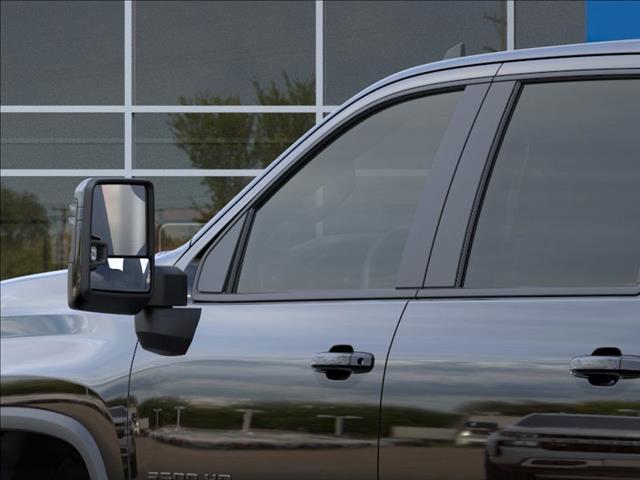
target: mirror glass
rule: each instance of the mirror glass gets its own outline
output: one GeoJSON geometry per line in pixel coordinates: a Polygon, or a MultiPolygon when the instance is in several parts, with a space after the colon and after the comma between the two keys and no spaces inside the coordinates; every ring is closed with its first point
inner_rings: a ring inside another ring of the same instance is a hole
{"type": "Polygon", "coordinates": [[[134,256],[138,257],[147,255],[146,222],[146,188],[142,185],[112,184],[99,184],[94,187],[91,226],[91,236],[105,243],[107,247],[107,255],[120,257],[129,256],[134,256]]]}
{"type": "Polygon", "coordinates": [[[91,268],[90,283],[91,289],[118,291],[144,292],[150,289],[150,267],[147,236],[146,189],[145,185],[117,184],[100,184],[95,186],[93,192],[91,218],[91,246],[98,245],[96,252],[96,264],[91,268]],[[104,258],[103,250],[106,250],[106,261],[100,261],[97,257],[104,258]]]}

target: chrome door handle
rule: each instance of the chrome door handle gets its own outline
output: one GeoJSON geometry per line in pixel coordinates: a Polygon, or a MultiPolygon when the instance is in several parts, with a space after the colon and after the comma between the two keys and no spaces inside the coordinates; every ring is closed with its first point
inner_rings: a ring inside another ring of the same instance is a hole
{"type": "Polygon", "coordinates": [[[313,369],[319,372],[335,371],[339,370],[354,373],[365,373],[372,370],[374,363],[374,358],[373,354],[364,352],[342,353],[344,352],[323,352],[315,355],[312,360],[311,365],[313,369]]]}
{"type": "Polygon", "coordinates": [[[341,372],[358,374],[362,373],[366,373],[372,370],[375,362],[374,355],[366,352],[355,352],[352,348],[347,346],[347,348],[338,349],[334,347],[328,352],[319,353],[313,356],[311,363],[311,367],[316,371],[324,373],[331,372],[341,372]]]}
{"type": "Polygon", "coordinates": [[[588,379],[592,385],[605,386],[610,386],[615,384],[618,380],[623,379],[640,378],[640,356],[630,355],[623,355],[619,349],[611,348],[599,348],[594,351],[592,355],[582,356],[576,357],[571,360],[570,369],[570,373],[576,377],[588,379]]]}

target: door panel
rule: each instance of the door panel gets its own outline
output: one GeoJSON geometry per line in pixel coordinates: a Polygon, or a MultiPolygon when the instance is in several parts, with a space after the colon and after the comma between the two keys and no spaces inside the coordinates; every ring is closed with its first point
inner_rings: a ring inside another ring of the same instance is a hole
{"type": "Polygon", "coordinates": [[[571,358],[590,354],[598,347],[617,347],[625,354],[640,355],[640,299],[636,297],[588,298],[475,299],[417,300],[409,303],[393,343],[386,371],[382,405],[380,464],[380,480],[403,479],[462,480],[548,478],[640,478],[640,378],[621,380],[613,386],[592,386],[587,379],[574,377],[569,373],[571,358]]]}
{"type": "Polygon", "coordinates": [[[407,300],[383,301],[299,302],[236,304],[204,304],[196,335],[187,355],[178,358],[162,357],[137,349],[131,380],[131,398],[139,418],[135,441],[138,478],[149,478],[149,472],[169,472],[168,478],[265,479],[322,479],[331,478],[376,479],[378,414],[383,368],[391,337],[407,300]],[[351,345],[354,350],[374,354],[375,363],[371,372],[351,375],[347,380],[331,380],[311,368],[312,357],[337,345],[351,345]],[[219,477],[205,477],[205,472],[219,477]]]}

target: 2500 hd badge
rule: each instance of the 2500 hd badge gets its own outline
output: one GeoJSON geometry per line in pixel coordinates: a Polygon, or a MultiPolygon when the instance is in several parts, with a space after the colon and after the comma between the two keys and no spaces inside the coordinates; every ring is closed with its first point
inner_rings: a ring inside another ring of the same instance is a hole
{"type": "Polygon", "coordinates": [[[148,472],[147,476],[147,480],[231,480],[231,475],[227,474],[206,473],[200,474],[195,473],[173,472],[148,472]]]}

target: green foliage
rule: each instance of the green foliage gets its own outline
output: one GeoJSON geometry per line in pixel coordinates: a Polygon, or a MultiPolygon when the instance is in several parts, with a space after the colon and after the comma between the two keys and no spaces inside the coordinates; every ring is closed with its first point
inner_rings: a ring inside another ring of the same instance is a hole
{"type": "MultiPolygon", "coordinates": [[[[313,115],[301,114],[186,113],[170,115],[169,125],[177,146],[186,153],[194,168],[209,169],[261,169],[265,167],[314,124],[313,115]]],[[[263,87],[254,80],[253,85],[260,105],[297,105],[314,103],[314,80],[292,81],[283,73],[284,87],[281,91],[274,81],[263,87]]],[[[210,192],[211,202],[203,208],[195,205],[201,211],[197,221],[206,221],[248,184],[252,177],[209,177],[202,180],[210,192]]],[[[192,98],[180,97],[179,102],[184,105],[237,105],[241,103],[239,97],[233,96],[224,97],[203,92],[197,94],[192,98]]]]}
{"type": "MultiPolygon", "coordinates": [[[[194,403],[169,397],[148,399],[139,406],[139,416],[149,418],[150,426],[155,428],[155,413],[153,409],[161,408],[159,426],[176,425],[176,413],[175,406],[184,406],[181,416],[181,425],[188,428],[219,430],[240,430],[243,414],[239,409],[255,409],[261,411],[253,416],[251,425],[253,429],[264,429],[286,432],[298,432],[333,435],[334,421],[330,418],[318,418],[318,415],[358,416],[362,418],[345,421],[345,436],[359,438],[373,438],[377,436],[379,406],[366,404],[344,404],[336,405],[324,403],[293,404],[289,403],[261,403],[237,404],[226,406],[213,406],[194,403]]],[[[469,416],[485,411],[499,412],[506,416],[524,416],[531,413],[575,413],[601,415],[624,415],[624,409],[640,409],[640,402],[597,401],[596,402],[569,404],[552,404],[531,402],[519,404],[506,402],[479,402],[469,406],[459,413],[454,413],[408,407],[390,406],[384,408],[384,416],[381,428],[381,437],[388,437],[392,426],[407,426],[427,428],[459,428],[469,416]]]]}
{"type": "MultiPolygon", "coordinates": [[[[139,417],[149,417],[151,427],[155,426],[155,413],[153,409],[162,408],[159,414],[160,426],[175,425],[176,419],[175,406],[186,406],[181,415],[181,425],[190,428],[232,430],[239,430],[242,424],[243,413],[237,410],[244,409],[255,409],[261,411],[253,416],[251,426],[255,429],[264,429],[280,431],[311,433],[325,435],[334,435],[334,420],[330,418],[318,418],[319,415],[357,416],[361,419],[346,419],[345,424],[345,437],[372,438],[377,437],[379,405],[375,404],[347,404],[335,405],[323,403],[296,404],[278,403],[238,404],[230,406],[214,406],[191,403],[166,397],[147,400],[139,406],[139,417]]],[[[385,424],[383,428],[383,436],[388,436],[391,425],[405,425],[429,427],[452,427],[460,423],[461,415],[411,408],[391,407],[385,409],[385,424]]]]}
{"type": "Polygon", "coordinates": [[[260,411],[252,417],[252,428],[294,432],[301,432],[332,435],[334,431],[334,421],[330,418],[318,418],[317,415],[325,414],[334,415],[352,415],[362,417],[361,419],[347,420],[345,426],[345,435],[359,437],[375,437],[377,433],[377,426],[378,405],[346,405],[334,406],[330,404],[290,404],[278,403],[238,404],[231,406],[213,406],[189,403],[172,398],[154,398],[140,404],[138,411],[141,418],[148,417],[151,428],[155,427],[155,409],[161,408],[159,426],[176,425],[176,413],[175,406],[186,406],[181,415],[181,425],[189,428],[231,430],[239,430],[242,424],[243,414],[240,409],[256,409],[260,411]]]}
{"type": "Polygon", "coordinates": [[[286,72],[283,72],[284,87],[286,87],[282,93],[273,80],[266,87],[262,87],[256,80],[252,82],[257,97],[260,104],[265,105],[311,105],[315,103],[315,99],[314,78],[300,81],[291,81],[286,72]]]}
{"type": "Polygon", "coordinates": [[[33,194],[15,191],[3,185],[0,188],[0,278],[5,279],[17,276],[41,272],[50,269],[49,221],[45,207],[41,205],[33,194]]]}

